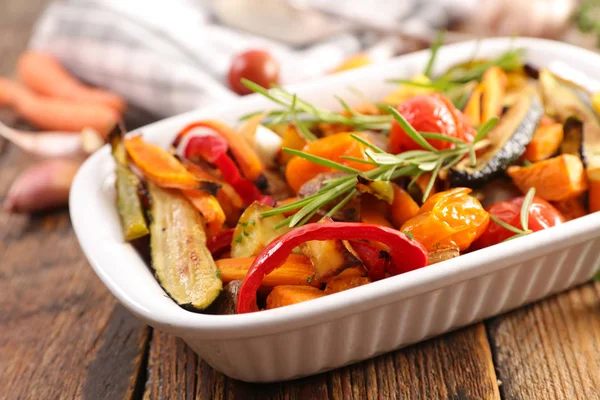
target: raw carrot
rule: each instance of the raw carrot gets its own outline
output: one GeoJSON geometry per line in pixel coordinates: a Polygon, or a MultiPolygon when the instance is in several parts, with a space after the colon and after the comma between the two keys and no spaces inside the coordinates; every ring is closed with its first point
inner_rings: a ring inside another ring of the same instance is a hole
{"type": "Polygon", "coordinates": [[[18,61],[17,70],[19,80],[34,91],[47,96],[87,103],[100,104],[111,108],[121,115],[126,110],[126,104],[123,98],[118,94],[102,89],[90,87],[82,83],[67,71],[56,58],[49,54],[36,51],[29,51],[22,54],[18,61]]]}
{"type": "Polygon", "coordinates": [[[0,77],[0,106],[9,106],[21,117],[40,129],[50,130],[79,132],[85,128],[92,128],[105,137],[117,124],[120,119],[119,114],[111,108],[103,105],[78,102],[62,99],[45,97],[36,94],[20,84],[0,77]]]}

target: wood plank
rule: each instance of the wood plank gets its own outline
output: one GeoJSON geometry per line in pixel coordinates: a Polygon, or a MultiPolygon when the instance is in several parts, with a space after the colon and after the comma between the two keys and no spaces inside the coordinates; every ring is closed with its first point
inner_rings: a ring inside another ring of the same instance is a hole
{"type": "Polygon", "coordinates": [[[493,319],[488,324],[488,330],[498,373],[498,378],[502,382],[500,389],[504,399],[554,399],[561,400],[582,399],[589,400],[600,399],[600,282],[587,284],[546,300],[493,319]]]}
{"type": "Polygon", "coordinates": [[[483,323],[423,343],[360,363],[315,376],[288,382],[269,384],[251,384],[233,380],[215,371],[202,361],[179,339],[155,330],[150,346],[148,370],[148,381],[144,398],[148,400],[188,398],[195,392],[195,399],[350,399],[500,399],[490,350],[483,323]]]}
{"type": "MultiPolygon", "coordinates": [[[[10,398],[80,398],[86,394],[90,398],[131,398],[133,394],[148,334],[148,328],[123,309],[107,291],[88,265],[77,243],[66,211],[59,211],[48,215],[32,217],[0,214],[0,317],[0,385],[3,393],[10,393],[10,398]]],[[[0,193],[5,193],[8,185],[25,163],[25,157],[11,146],[0,158],[0,193]]]]}

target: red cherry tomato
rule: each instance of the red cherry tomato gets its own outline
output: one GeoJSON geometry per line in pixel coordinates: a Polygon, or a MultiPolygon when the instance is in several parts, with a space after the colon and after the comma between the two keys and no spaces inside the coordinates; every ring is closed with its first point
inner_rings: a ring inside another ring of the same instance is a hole
{"type": "Polygon", "coordinates": [[[228,78],[229,84],[232,90],[241,95],[253,93],[240,82],[243,77],[263,87],[268,88],[273,84],[277,84],[279,79],[279,64],[275,58],[268,52],[263,50],[249,50],[238,55],[234,58],[228,73],[228,78]]]}
{"type": "MultiPolygon", "coordinates": [[[[475,131],[466,120],[462,113],[444,96],[436,93],[432,94],[415,96],[407,100],[398,107],[398,111],[417,131],[439,133],[443,135],[460,139],[469,142],[473,142],[475,131]]],[[[404,151],[421,149],[421,147],[408,136],[397,122],[393,121],[390,133],[390,151],[397,154],[404,151]]],[[[429,143],[437,149],[448,149],[454,147],[451,142],[434,139],[428,139],[429,143]]]]}
{"type": "MultiPolygon", "coordinates": [[[[556,208],[546,201],[538,197],[534,197],[529,212],[528,228],[535,232],[555,226],[565,222],[565,218],[556,208]]],[[[512,226],[522,229],[520,218],[521,209],[524,198],[521,196],[508,201],[500,202],[487,207],[487,211],[492,215],[512,226]]],[[[494,245],[503,241],[514,235],[514,233],[502,227],[491,220],[487,229],[473,244],[472,249],[479,249],[494,245]]]]}

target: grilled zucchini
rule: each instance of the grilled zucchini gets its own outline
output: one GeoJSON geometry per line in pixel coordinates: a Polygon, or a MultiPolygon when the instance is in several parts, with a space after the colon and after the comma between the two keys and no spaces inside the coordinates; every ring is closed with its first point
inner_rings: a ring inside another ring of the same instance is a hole
{"type": "Polygon", "coordinates": [[[206,245],[206,236],[203,228],[204,224],[201,216],[187,200],[177,192],[164,190],[149,181],[148,186],[151,203],[151,217],[152,221],[150,225],[152,264],[159,282],[172,299],[184,308],[191,310],[202,310],[209,306],[218,296],[222,288],[222,282],[213,259],[206,245]]]}

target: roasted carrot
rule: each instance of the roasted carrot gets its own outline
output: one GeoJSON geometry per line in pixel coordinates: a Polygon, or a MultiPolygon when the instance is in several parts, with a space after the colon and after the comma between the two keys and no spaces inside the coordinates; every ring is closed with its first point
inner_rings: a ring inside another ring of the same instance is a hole
{"type": "Polygon", "coordinates": [[[355,276],[337,276],[328,281],[324,291],[325,294],[331,294],[336,293],[360,286],[370,283],[369,277],[355,276]]]}
{"type": "Polygon", "coordinates": [[[267,298],[266,303],[266,308],[271,309],[286,306],[322,297],[326,295],[324,292],[316,288],[309,286],[286,285],[284,286],[276,286],[271,292],[267,298]]]}
{"type": "Polygon", "coordinates": [[[533,186],[536,190],[536,195],[548,201],[562,201],[570,198],[579,196],[588,189],[588,181],[583,164],[578,156],[567,154],[566,154],[535,163],[530,166],[512,166],[507,169],[507,173],[512,179],[516,186],[525,194],[533,186]]]}
{"type": "MultiPolygon", "coordinates": [[[[319,139],[308,144],[303,149],[304,152],[324,158],[335,161],[344,165],[363,171],[373,169],[373,165],[362,163],[356,161],[340,158],[343,156],[351,156],[363,159],[368,162],[368,158],[364,153],[366,146],[354,139],[350,133],[339,133],[334,135],[319,139]]],[[[295,156],[289,162],[285,171],[286,179],[291,188],[297,192],[302,185],[321,173],[330,172],[334,171],[334,169],[320,165],[299,157],[295,156]]],[[[364,134],[358,133],[356,134],[368,140],[368,137],[364,134]]]]}
{"type": "Polygon", "coordinates": [[[408,220],[418,214],[419,210],[419,206],[408,193],[397,185],[393,184],[394,198],[391,207],[390,217],[394,226],[398,229],[408,220]]]}
{"type": "Polygon", "coordinates": [[[190,172],[173,156],[158,146],[144,141],[141,136],[134,136],[125,139],[124,144],[128,154],[133,162],[144,174],[151,181],[160,186],[168,188],[189,189],[198,189],[207,191],[212,194],[220,187],[214,182],[198,180],[195,175],[190,172]]]}
{"type": "MultiPolygon", "coordinates": [[[[262,283],[263,286],[271,288],[280,285],[309,285],[318,286],[319,284],[317,280],[313,278],[315,271],[308,257],[292,253],[281,267],[276,269],[265,277],[262,283]]],[[[224,284],[236,280],[243,280],[247,272],[254,261],[254,257],[246,258],[229,258],[217,260],[216,264],[224,284]]]]}
{"type": "Polygon", "coordinates": [[[126,110],[126,104],[123,98],[119,95],[110,91],[91,87],[82,83],[67,71],[54,56],[46,53],[35,51],[27,51],[20,56],[17,66],[17,71],[19,79],[27,86],[34,91],[40,94],[52,97],[86,103],[100,104],[111,108],[121,115],[126,110]]]}
{"type": "Polygon", "coordinates": [[[524,154],[524,158],[529,161],[534,163],[548,158],[554,155],[559,149],[564,137],[563,129],[563,125],[559,123],[553,123],[549,124],[540,124],[536,130],[531,141],[527,146],[524,154]]]}
{"type": "Polygon", "coordinates": [[[227,223],[231,226],[235,226],[242,210],[243,204],[242,200],[239,195],[231,185],[215,177],[197,165],[188,160],[183,159],[182,164],[193,174],[200,180],[218,183],[220,186],[216,196],[225,214],[227,223]]]}
{"type": "Polygon", "coordinates": [[[223,228],[226,218],[224,211],[216,197],[203,191],[197,190],[182,190],[183,194],[202,215],[205,220],[207,228],[207,236],[212,237],[219,233],[223,228]]]}
{"type": "Polygon", "coordinates": [[[493,117],[501,115],[503,107],[504,95],[507,83],[506,73],[499,67],[495,66],[487,70],[482,77],[483,91],[481,101],[481,122],[484,122],[493,117]]]}
{"type": "Polygon", "coordinates": [[[119,114],[111,108],[100,104],[94,104],[41,96],[36,94],[20,84],[0,77],[0,106],[10,107],[21,117],[40,129],[79,132],[85,128],[91,128],[105,136],[115,127],[120,119],[119,114]]]}

